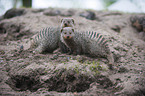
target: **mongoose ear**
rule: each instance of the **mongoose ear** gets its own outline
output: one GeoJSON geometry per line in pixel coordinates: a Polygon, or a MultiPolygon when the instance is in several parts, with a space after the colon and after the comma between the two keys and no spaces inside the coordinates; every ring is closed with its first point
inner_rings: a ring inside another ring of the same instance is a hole
{"type": "Polygon", "coordinates": [[[71,30],[74,32],[74,29],[71,30]]]}
{"type": "Polygon", "coordinates": [[[64,29],[61,29],[61,33],[63,30],[64,29]]]}
{"type": "Polygon", "coordinates": [[[63,20],[64,19],[61,19],[61,24],[63,20]]]}
{"type": "Polygon", "coordinates": [[[74,23],[74,19],[72,19],[73,25],[74,23]]]}

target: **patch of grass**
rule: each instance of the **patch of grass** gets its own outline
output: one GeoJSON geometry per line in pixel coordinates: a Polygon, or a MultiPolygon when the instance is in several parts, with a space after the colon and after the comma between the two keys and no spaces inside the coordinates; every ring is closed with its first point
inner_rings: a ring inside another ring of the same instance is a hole
{"type": "Polygon", "coordinates": [[[100,74],[99,70],[102,70],[102,67],[101,67],[99,62],[97,62],[93,61],[91,65],[90,63],[90,70],[96,73],[96,74],[100,74]]]}
{"type": "Polygon", "coordinates": [[[68,61],[69,63],[69,60],[62,60],[64,61],[60,61],[60,63],[67,64],[68,61]]]}
{"type": "Polygon", "coordinates": [[[92,64],[92,61],[87,60],[85,63],[88,64],[92,64]]]}
{"type": "Polygon", "coordinates": [[[78,65],[75,65],[74,70],[77,74],[79,74],[79,70],[80,70],[78,65]]]}

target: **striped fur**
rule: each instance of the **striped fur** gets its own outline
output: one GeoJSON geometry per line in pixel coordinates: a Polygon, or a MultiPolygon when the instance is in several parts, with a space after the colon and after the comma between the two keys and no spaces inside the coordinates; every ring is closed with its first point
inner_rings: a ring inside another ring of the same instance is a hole
{"type": "MultiPolygon", "coordinates": [[[[70,27],[74,29],[74,22],[73,18],[63,18],[61,21],[61,29],[65,28],[66,27],[70,27]]],[[[60,39],[59,46],[60,48],[62,53],[68,53],[70,50],[63,42],[62,43],[60,39]]]]}
{"type": "MultiPolygon", "coordinates": [[[[108,59],[109,63],[109,64],[113,64],[114,62],[113,56],[109,48],[107,41],[100,33],[88,31],[84,32],[77,32],[77,31],[73,33],[74,35],[74,36],[71,42],[73,42],[73,45],[65,45],[67,46],[70,48],[74,48],[70,50],[77,54],[88,54],[89,56],[96,57],[106,57],[108,59]]],[[[70,32],[72,31],[69,31],[73,29],[69,27],[64,27],[66,28],[62,28],[66,31],[64,32],[70,32]]],[[[68,42],[70,42],[70,40],[66,41],[67,40],[60,40],[65,44],[68,42]]],[[[63,33],[61,36],[62,39],[63,35],[63,33]]]]}
{"type": "Polygon", "coordinates": [[[32,37],[31,46],[30,48],[36,48],[35,51],[39,52],[37,53],[42,53],[47,51],[48,52],[52,52],[60,46],[58,45],[61,45],[63,49],[64,52],[68,52],[68,49],[64,44],[60,42],[60,30],[65,27],[69,26],[73,28],[74,26],[74,20],[71,18],[65,18],[61,20],[61,26],[56,28],[51,27],[42,29],[37,35],[32,37]],[[65,51],[66,49],[67,51],[65,51]]]}
{"type": "MultiPolygon", "coordinates": [[[[96,44],[97,46],[99,46],[99,47],[108,47],[109,48],[107,40],[100,33],[94,32],[93,31],[86,31],[86,32],[75,32],[73,34],[75,34],[75,38],[77,40],[78,38],[81,41],[80,39],[87,39],[83,41],[91,42],[90,41],[96,44]],[[89,40],[91,40],[89,41],[89,40]],[[80,38],[80,39],[79,38],[80,38]]],[[[68,29],[68,32],[70,32],[69,30],[71,30],[71,28],[67,27],[63,29],[68,29]]],[[[62,41],[62,40],[61,40],[62,41]]],[[[63,41],[64,42],[64,41],[63,41]]],[[[78,42],[79,42],[79,41],[78,42]]]]}
{"type": "Polygon", "coordinates": [[[92,40],[89,46],[90,46],[91,50],[90,48],[90,54],[94,56],[98,56],[96,55],[100,56],[107,57],[107,58],[109,62],[109,64],[113,64],[114,62],[113,54],[111,53],[108,43],[108,41],[103,37],[104,36],[99,33],[95,32],[87,32],[88,36],[88,38],[91,38],[92,40]]]}
{"type": "Polygon", "coordinates": [[[87,34],[90,39],[94,39],[99,46],[109,47],[108,46],[108,44],[107,40],[103,37],[104,36],[99,33],[91,31],[88,31],[84,34],[87,34]]]}
{"type": "Polygon", "coordinates": [[[56,28],[50,27],[49,28],[45,28],[40,31],[33,39],[33,42],[31,44],[31,48],[33,47],[37,48],[34,50],[37,51],[39,53],[48,52],[52,52],[59,47],[58,44],[59,42],[60,28],[56,28]]]}
{"type": "Polygon", "coordinates": [[[114,59],[113,55],[110,50],[108,43],[108,41],[103,37],[104,36],[99,33],[95,32],[86,32],[87,35],[88,33],[88,40],[90,37],[91,41],[89,45],[86,45],[90,47],[91,48],[86,50],[89,50],[90,53],[89,54],[93,56],[106,57],[108,59],[109,63],[109,67],[112,68],[112,64],[114,64],[114,59]]]}

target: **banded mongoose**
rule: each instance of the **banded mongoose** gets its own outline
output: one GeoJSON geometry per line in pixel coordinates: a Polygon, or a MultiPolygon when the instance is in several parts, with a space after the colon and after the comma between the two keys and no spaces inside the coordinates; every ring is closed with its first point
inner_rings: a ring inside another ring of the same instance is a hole
{"type": "Polygon", "coordinates": [[[80,46],[77,46],[77,43],[75,43],[75,41],[74,41],[74,36],[75,34],[74,34],[74,29],[72,27],[66,27],[61,29],[61,36],[60,39],[62,43],[65,44],[67,46],[67,48],[69,48],[69,51],[70,51],[69,54],[72,54],[74,51],[76,55],[77,53],[79,53],[79,48],[76,48],[80,46]],[[77,49],[78,49],[78,50],[77,49]],[[77,51],[77,52],[76,52],[77,51]]]}
{"type": "MultiPolygon", "coordinates": [[[[74,28],[74,20],[71,18],[65,18],[61,20],[61,29],[65,28],[66,27],[70,27],[74,28]]],[[[61,46],[61,50],[59,50],[63,53],[68,53],[69,52],[69,48],[62,42],[60,40],[59,45],[60,48],[61,46]]]]}
{"type": "Polygon", "coordinates": [[[61,20],[61,28],[67,27],[71,27],[74,28],[74,20],[71,18],[65,18],[61,20]]]}
{"type": "Polygon", "coordinates": [[[50,53],[52,52],[60,46],[58,46],[60,33],[60,28],[48,27],[50,28],[45,28],[39,32],[36,36],[32,37],[33,38],[31,42],[31,48],[36,48],[35,51],[37,53],[51,52],[50,53]]]}
{"type": "Polygon", "coordinates": [[[106,40],[105,39],[102,35],[96,32],[88,32],[90,31],[82,32],[74,32],[74,29],[70,27],[66,27],[62,29],[61,28],[61,33],[60,38],[63,43],[70,49],[70,53],[77,54],[84,54],[94,57],[106,57],[108,59],[109,63],[109,67],[111,68],[113,63],[114,63],[114,60],[113,55],[110,50],[106,40]]]}
{"type": "MultiPolygon", "coordinates": [[[[61,23],[61,27],[54,28],[54,27],[45,28],[40,31],[37,35],[32,37],[31,43],[31,47],[29,48],[37,48],[34,50],[38,53],[49,52],[51,53],[52,52],[59,47],[60,39],[60,30],[65,27],[67,26],[72,27],[74,27],[74,20],[71,18],[66,18],[62,19],[61,23]]],[[[63,50],[67,50],[67,47],[66,46],[62,44],[62,47],[65,49],[63,50]]]]}

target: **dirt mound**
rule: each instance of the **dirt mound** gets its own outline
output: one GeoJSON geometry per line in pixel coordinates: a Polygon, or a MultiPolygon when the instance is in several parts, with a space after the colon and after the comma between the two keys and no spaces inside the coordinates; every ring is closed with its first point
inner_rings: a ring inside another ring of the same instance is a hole
{"type": "Polygon", "coordinates": [[[145,66],[145,43],[144,39],[136,29],[132,25],[129,18],[135,15],[139,16],[143,14],[126,14],[124,13],[103,11],[67,9],[51,9],[27,9],[16,9],[10,10],[1,18],[0,25],[0,70],[0,95],[33,95],[31,96],[60,95],[64,96],[69,95],[100,95],[104,96],[108,95],[113,96],[118,95],[122,96],[123,95],[129,96],[144,95],[145,75],[144,64],[145,66]],[[37,54],[33,53],[33,50],[25,50],[28,45],[29,38],[35,34],[40,30],[46,27],[55,27],[60,26],[60,22],[62,18],[67,16],[73,18],[75,21],[75,30],[86,31],[95,31],[104,35],[108,42],[115,59],[114,70],[109,70],[107,66],[107,60],[103,58],[93,58],[82,55],[75,56],[63,54],[56,50],[52,53],[42,54],[37,54]],[[4,18],[6,15],[8,18],[4,18]],[[80,16],[82,13],[83,17],[80,16]],[[90,19],[93,18],[93,20],[90,19]]]}
{"type": "MultiPolygon", "coordinates": [[[[31,56],[25,57],[26,52],[25,54],[21,53],[21,55],[14,55],[12,59],[15,61],[13,62],[8,62],[8,63],[5,67],[7,70],[10,78],[5,82],[13,89],[17,91],[24,91],[28,90],[32,91],[36,91],[40,88],[48,88],[48,91],[68,92],[82,92],[87,90],[88,89],[89,89],[91,83],[96,82],[102,86],[103,88],[107,88],[113,86],[113,84],[109,78],[105,76],[101,75],[101,71],[103,71],[108,70],[104,67],[103,69],[103,65],[98,65],[90,63],[87,64],[87,62],[83,64],[80,63],[76,60],[70,59],[65,61],[65,59],[63,59],[63,62],[65,63],[55,63],[51,61],[52,57],[46,57],[44,54],[43,56],[39,55],[33,57],[31,56]],[[42,62],[30,63],[33,62],[35,62],[36,59],[34,58],[38,58],[43,61],[42,62]],[[18,59],[22,57],[25,58],[24,62],[23,59],[18,59]],[[26,62],[25,63],[25,59],[27,61],[33,60],[30,62],[26,62]],[[45,63],[47,62],[52,62],[50,63],[45,63]],[[40,57],[44,59],[40,59],[40,57]],[[15,58],[16,60],[16,61],[14,60],[15,58]]],[[[57,59],[62,58],[59,55],[57,59]]],[[[32,56],[32,53],[28,53],[29,55],[31,54],[32,56]]],[[[65,56],[63,57],[67,58],[65,56]]]]}

